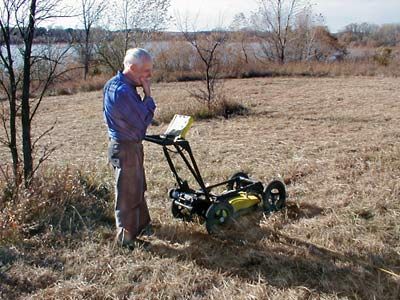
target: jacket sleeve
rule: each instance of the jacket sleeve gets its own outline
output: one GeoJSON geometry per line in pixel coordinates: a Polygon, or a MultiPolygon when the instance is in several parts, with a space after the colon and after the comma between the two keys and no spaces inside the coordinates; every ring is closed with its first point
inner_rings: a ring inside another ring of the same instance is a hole
{"type": "Polygon", "coordinates": [[[150,124],[153,118],[156,107],[154,100],[150,97],[146,97],[143,102],[139,95],[134,93],[123,87],[119,87],[115,92],[115,108],[117,112],[129,126],[140,129],[145,130],[150,124]]]}

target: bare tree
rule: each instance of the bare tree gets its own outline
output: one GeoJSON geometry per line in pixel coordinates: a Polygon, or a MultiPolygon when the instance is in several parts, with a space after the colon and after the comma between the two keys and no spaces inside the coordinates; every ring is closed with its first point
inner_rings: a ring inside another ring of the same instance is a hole
{"type": "Polygon", "coordinates": [[[187,15],[183,20],[178,14],[177,19],[177,24],[186,41],[191,45],[201,62],[204,76],[204,81],[205,87],[195,91],[191,91],[191,95],[196,99],[207,104],[209,110],[211,109],[219,94],[219,81],[221,73],[221,65],[222,59],[220,50],[222,49],[227,42],[229,36],[227,31],[222,29],[218,29],[208,32],[198,32],[194,21],[190,26],[187,15]]]}
{"type": "Polygon", "coordinates": [[[258,0],[258,11],[252,15],[252,21],[255,28],[259,33],[260,43],[261,48],[264,54],[267,59],[276,61],[280,63],[285,63],[288,45],[291,41],[291,36],[296,14],[305,6],[304,1],[300,0],[258,0]]]}
{"type": "Polygon", "coordinates": [[[114,0],[111,4],[111,17],[104,26],[108,31],[104,33],[109,36],[104,36],[97,44],[96,50],[99,60],[105,65],[115,72],[122,68],[123,57],[128,49],[132,47],[144,47],[150,40],[154,33],[165,28],[171,18],[168,13],[170,5],[170,0],[114,0]]]}
{"type": "Polygon", "coordinates": [[[250,30],[249,22],[244,13],[239,13],[234,16],[234,17],[229,29],[236,34],[234,38],[240,42],[241,50],[243,54],[245,63],[248,64],[249,62],[249,56],[247,46],[248,42],[249,28],[250,30]]]}
{"type": "Polygon", "coordinates": [[[84,68],[84,80],[86,80],[89,72],[89,66],[92,59],[93,52],[94,48],[92,37],[92,30],[94,25],[99,22],[99,21],[102,16],[104,11],[107,7],[107,0],[81,0],[81,22],[83,26],[83,31],[79,31],[77,39],[77,46],[84,68]]]}
{"type": "MultiPolygon", "coordinates": [[[[57,56],[52,56],[44,49],[34,52],[33,45],[35,29],[41,22],[50,18],[63,16],[55,0],[4,0],[0,5],[0,91],[8,101],[8,108],[3,107],[0,117],[5,132],[0,141],[10,148],[15,183],[18,184],[20,179],[20,162],[23,161],[24,181],[27,187],[37,167],[34,166],[33,155],[36,144],[50,129],[45,130],[37,139],[32,140],[31,129],[32,121],[38,110],[46,91],[57,74],[62,59],[68,52],[67,48],[62,49],[57,56]],[[35,68],[46,61],[46,76],[36,80],[36,90],[37,96],[34,100],[31,97],[35,68]],[[23,159],[19,155],[17,115],[21,115],[22,149],[23,159]],[[12,36],[16,34],[21,36],[24,44],[14,47],[12,36]]],[[[38,166],[49,156],[49,149],[38,160],[38,166]]]]}
{"type": "Polygon", "coordinates": [[[3,2],[1,8],[1,18],[0,25],[1,29],[0,50],[0,57],[2,65],[2,70],[0,84],[5,93],[9,103],[9,107],[7,111],[2,104],[2,115],[1,113],[2,124],[5,129],[5,138],[1,137],[1,142],[9,147],[12,157],[14,178],[17,180],[20,160],[19,159],[17,145],[17,126],[16,122],[17,108],[17,87],[21,79],[19,74],[15,72],[14,61],[11,47],[12,40],[12,36],[16,30],[15,26],[10,26],[13,18],[13,10],[14,4],[9,2],[3,2]]]}
{"type": "Polygon", "coordinates": [[[316,15],[314,14],[311,6],[305,6],[296,16],[292,29],[293,33],[292,43],[289,46],[289,50],[291,58],[296,61],[307,61],[315,59],[318,55],[318,46],[321,28],[322,28],[324,23],[324,19],[322,15],[316,15]]]}

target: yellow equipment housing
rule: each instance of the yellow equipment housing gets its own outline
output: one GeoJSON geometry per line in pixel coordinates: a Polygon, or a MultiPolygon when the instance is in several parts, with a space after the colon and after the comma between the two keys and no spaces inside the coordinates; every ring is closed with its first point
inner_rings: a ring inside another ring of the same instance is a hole
{"type": "Polygon", "coordinates": [[[249,208],[259,204],[261,200],[258,196],[244,192],[239,192],[239,195],[236,196],[229,200],[229,202],[233,207],[235,212],[249,208]]]}

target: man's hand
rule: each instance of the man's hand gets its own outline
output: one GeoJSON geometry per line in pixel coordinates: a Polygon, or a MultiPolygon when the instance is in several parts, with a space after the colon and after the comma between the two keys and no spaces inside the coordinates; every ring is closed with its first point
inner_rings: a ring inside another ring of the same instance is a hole
{"type": "Polygon", "coordinates": [[[151,97],[151,91],[150,87],[151,85],[150,78],[146,78],[142,77],[143,78],[140,78],[141,83],[145,97],[151,97]]]}

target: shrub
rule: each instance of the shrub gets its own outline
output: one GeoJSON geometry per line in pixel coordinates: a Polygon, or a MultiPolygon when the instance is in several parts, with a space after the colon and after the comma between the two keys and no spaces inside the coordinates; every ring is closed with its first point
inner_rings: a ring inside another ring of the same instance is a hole
{"type": "Polygon", "coordinates": [[[208,107],[207,104],[194,101],[188,103],[187,105],[181,106],[179,108],[173,107],[169,107],[169,109],[163,111],[156,116],[157,120],[161,122],[168,123],[172,120],[173,116],[176,114],[190,115],[197,120],[202,120],[215,118],[220,117],[228,118],[239,115],[246,115],[250,113],[249,109],[243,105],[237,102],[229,100],[224,99],[216,102],[210,107],[208,107]]]}
{"type": "Polygon", "coordinates": [[[107,182],[102,178],[98,178],[98,173],[76,169],[50,169],[44,170],[34,178],[29,189],[20,188],[17,195],[11,198],[6,195],[7,191],[4,186],[2,198],[6,196],[11,199],[2,205],[0,217],[0,240],[4,241],[17,239],[25,235],[33,235],[51,230],[66,234],[71,234],[90,229],[96,226],[109,224],[113,224],[112,205],[112,188],[110,184],[111,180],[107,182]]]}
{"type": "Polygon", "coordinates": [[[392,59],[392,49],[390,48],[388,48],[384,47],[386,48],[381,48],[377,49],[377,51],[374,57],[374,60],[378,63],[383,66],[388,66],[390,63],[392,59]]]}

